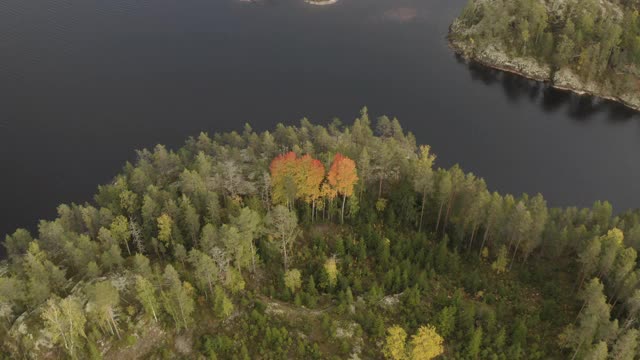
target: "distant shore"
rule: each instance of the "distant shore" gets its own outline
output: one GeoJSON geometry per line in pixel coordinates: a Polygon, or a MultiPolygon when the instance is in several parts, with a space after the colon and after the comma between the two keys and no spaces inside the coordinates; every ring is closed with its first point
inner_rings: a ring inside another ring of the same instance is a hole
{"type": "Polygon", "coordinates": [[[471,60],[490,68],[515,74],[535,81],[544,82],[557,89],[572,92],[579,95],[589,95],[617,102],[635,111],[640,111],[640,98],[638,94],[614,95],[610,89],[594,83],[585,83],[568,69],[553,71],[549,65],[537,63],[534,59],[520,58],[514,58],[492,46],[477,52],[467,41],[457,39],[455,35],[456,31],[456,21],[450,28],[448,39],[449,46],[453,51],[467,60],[471,60]]]}
{"type": "Polygon", "coordinates": [[[337,0],[305,0],[306,3],[313,5],[319,6],[323,6],[335,4],[339,1],[337,0]]]}

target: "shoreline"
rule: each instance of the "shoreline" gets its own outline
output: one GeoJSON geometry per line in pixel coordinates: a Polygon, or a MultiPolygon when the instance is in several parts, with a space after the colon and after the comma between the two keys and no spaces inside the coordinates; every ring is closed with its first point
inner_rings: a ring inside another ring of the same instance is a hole
{"type": "Polygon", "coordinates": [[[569,84],[557,84],[553,79],[551,73],[545,76],[536,75],[536,74],[519,69],[510,64],[491,61],[482,58],[475,55],[471,52],[465,49],[464,45],[461,44],[461,41],[452,39],[452,32],[450,28],[447,38],[448,45],[452,49],[454,53],[460,56],[467,61],[473,61],[489,68],[513,74],[527,79],[545,83],[553,88],[564,91],[568,91],[581,96],[585,95],[599,98],[615,102],[631,110],[640,112],[640,103],[633,103],[624,99],[620,96],[608,95],[604,93],[590,90],[569,84]]]}

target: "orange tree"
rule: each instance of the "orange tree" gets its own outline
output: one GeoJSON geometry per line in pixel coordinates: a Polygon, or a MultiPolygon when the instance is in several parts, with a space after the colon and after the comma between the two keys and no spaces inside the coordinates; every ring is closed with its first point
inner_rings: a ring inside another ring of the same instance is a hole
{"type": "Polygon", "coordinates": [[[353,160],[339,153],[337,153],[334,158],[328,174],[328,183],[336,190],[338,194],[342,195],[343,199],[341,217],[341,222],[344,223],[344,211],[347,196],[351,196],[353,194],[354,186],[358,180],[356,165],[353,160]]]}

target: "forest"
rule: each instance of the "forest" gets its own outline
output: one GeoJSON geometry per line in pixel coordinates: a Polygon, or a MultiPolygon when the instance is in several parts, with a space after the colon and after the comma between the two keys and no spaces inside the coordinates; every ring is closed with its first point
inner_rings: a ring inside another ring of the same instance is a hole
{"type": "Polygon", "coordinates": [[[402,128],[398,119],[382,116],[373,121],[364,107],[350,126],[336,119],[325,127],[302,119],[297,126],[278,125],[273,131],[255,132],[248,124],[240,131],[192,137],[175,152],[161,145],[138,153],[110,183],[99,186],[93,200],[83,204],[61,204],[54,220],[41,220],[36,230],[18,229],[4,239],[7,256],[0,268],[0,358],[11,359],[422,359],[599,359],[634,360],[639,356],[640,269],[637,265],[637,251],[640,246],[640,210],[615,214],[607,201],[596,201],[591,208],[549,208],[542,195],[513,195],[490,191],[484,180],[458,166],[441,168],[429,146],[417,144],[414,136],[402,128]]]}
{"type": "Polygon", "coordinates": [[[512,56],[534,58],[540,63],[550,65],[553,71],[568,69],[577,74],[584,83],[592,82],[611,89],[614,94],[625,94],[637,92],[640,73],[640,21],[638,13],[640,2],[633,0],[605,1],[591,0],[470,0],[458,19],[469,34],[453,34],[476,49],[482,49],[492,44],[497,44],[512,56]]]}

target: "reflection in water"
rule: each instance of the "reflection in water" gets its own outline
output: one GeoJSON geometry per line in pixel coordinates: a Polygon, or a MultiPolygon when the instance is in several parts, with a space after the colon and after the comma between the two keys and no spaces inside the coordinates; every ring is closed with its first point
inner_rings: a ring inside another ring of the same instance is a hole
{"type": "MultiPolygon", "coordinates": [[[[487,85],[491,85],[501,80],[499,78],[501,72],[497,70],[484,66],[476,62],[471,61],[467,63],[469,72],[473,81],[479,81],[487,85]]],[[[457,55],[457,60],[464,63],[465,62],[463,58],[457,55]]]]}
{"type": "Polygon", "coordinates": [[[588,121],[594,115],[600,113],[603,109],[601,105],[603,103],[590,96],[582,96],[571,93],[568,99],[568,113],[571,118],[576,120],[583,121],[588,121]]]}
{"type": "MultiPolygon", "coordinates": [[[[546,112],[555,112],[561,109],[566,109],[566,113],[570,118],[583,122],[590,120],[593,116],[602,112],[607,112],[609,121],[613,123],[624,122],[637,117],[640,113],[614,101],[588,95],[579,95],[569,91],[557,89],[548,84],[528,79],[518,75],[494,69],[473,61],[466,62],[471,79],[489,86],[500,84],[504,94],[510,103],[515,103],[525,97],[530,101],[541,104],[542,109],[546,112]],[[542,93],[541,102],[537,100],[542,93]]],[[[464,59],[456,54],[456,60],[461,63],[465,63],[464,59]]]]}
{"type": "Polygon", "coordinates": [[[638,112],[631,109],[618,103],[613,102],[611,106],[608,107],[609,113],[609,122],[625,122],[634,118],[635,117],[639,117],[640,115],[638,112]]]}
{"type": "Polygon", "coordinates": [[[505,93],[511,102],[515,102],[526,96],[527,97],[532,100],[536,100],[539,93],[539,83],[535,81],[527,79],[526,78],[505,72],[501,72],[501,83],[505,93]]]}
{"type": "Polygon", "coordinates": [[[562,105],[568,103],[572,94],[566,91],[559,91],[549,86],[545,86],[542,92],[542,109],[546,112],[554,112],[560,109],[562,105]]]}

